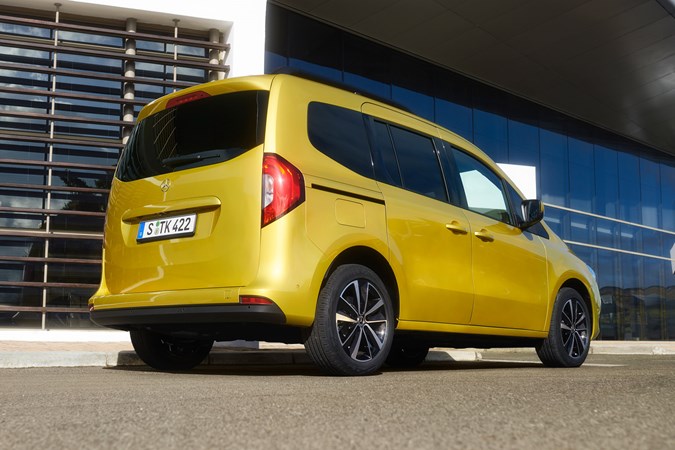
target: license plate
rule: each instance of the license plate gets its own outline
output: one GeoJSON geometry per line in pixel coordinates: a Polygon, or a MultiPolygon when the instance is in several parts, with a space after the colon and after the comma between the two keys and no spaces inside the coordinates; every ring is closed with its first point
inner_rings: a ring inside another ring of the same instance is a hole
{"type": "Polygon", "coordinates": [[[163,239],[192,236],[195,234],[196,214],[189,214],[187,215],[169,217],[153,220],[140,222],[137,237],[137,242],[144,242],[163,239]]]}

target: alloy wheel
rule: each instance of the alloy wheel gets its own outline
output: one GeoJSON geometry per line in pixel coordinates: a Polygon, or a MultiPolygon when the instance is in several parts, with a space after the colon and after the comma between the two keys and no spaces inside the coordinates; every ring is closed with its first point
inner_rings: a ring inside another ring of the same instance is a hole
{"type": "Polygon", "coordinates": [[[343,350],[351,359],[361,362],[370,361],[378,355],[384,346],[387,336],[387,310],[381,293],[371,282],[365,279],[357,279],[352,281],[342,290],[338,301],[335,319],[336,330],[343,350]]]}
{"type": "Polygon", "coordinates": [[[565,303],[562,309],[560,329],[561,331],[562,342],[565,349],[570,357],[577,358],[585,352],[589,344],[588,331],[589,325],[585,309],[578,299],[568,299],[565,303]]]}

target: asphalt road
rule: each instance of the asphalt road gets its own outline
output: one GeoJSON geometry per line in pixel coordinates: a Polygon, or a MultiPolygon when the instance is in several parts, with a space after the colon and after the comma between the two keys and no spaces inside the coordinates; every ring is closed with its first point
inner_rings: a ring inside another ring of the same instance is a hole
{"type": "Polygon", "coordinates": [[[324,377],[311,366],[207,367],[191,373],[159,373],[143,367],[121,368],[53,368],[0,370],[0,449],[112,448],[117,449],[227,448],[236,449],[368,448],[447,449],[459,448],[514,449],[675,449],[675,356],[592,356],[580,369],[547,369],[530,356],[518,354],[491,354],[481,362],[432,363],[410,371],[386,370],[374,376],[358,378],[324,377]]]}

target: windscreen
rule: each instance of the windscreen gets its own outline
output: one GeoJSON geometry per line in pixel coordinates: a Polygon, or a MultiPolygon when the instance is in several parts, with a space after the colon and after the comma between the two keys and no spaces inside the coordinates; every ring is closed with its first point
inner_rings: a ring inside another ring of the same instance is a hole
{"type": "Polygon", "coordinates": [[[230,160],[263,143],[268,96],[268,91],[243,91],[206,97],[163,110],[146,118],[136,125],[121,157],[115,177],[123,181],[130,181],[230,160]]]}

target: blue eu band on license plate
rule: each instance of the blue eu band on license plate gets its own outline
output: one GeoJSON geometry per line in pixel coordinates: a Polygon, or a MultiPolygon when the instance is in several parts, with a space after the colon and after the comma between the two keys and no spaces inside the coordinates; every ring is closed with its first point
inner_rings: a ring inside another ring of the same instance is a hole
{"type": "Polygon", "coordinates": [[[181,237],[194,236],[197,214],[189,214],[172,217],[165,217],[153,220],[140,222],[136,240],[140,242],[181,237]]]}

